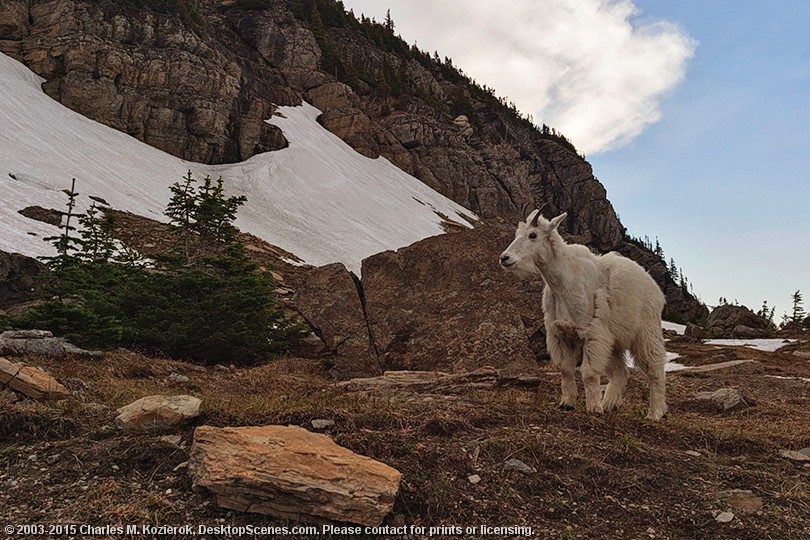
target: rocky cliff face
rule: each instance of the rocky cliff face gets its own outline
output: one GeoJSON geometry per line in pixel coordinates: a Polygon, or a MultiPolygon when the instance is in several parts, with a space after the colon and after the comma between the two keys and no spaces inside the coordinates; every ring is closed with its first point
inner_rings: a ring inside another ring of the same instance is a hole
{"type": "Polygon", "coordinates": [[[487,218],[514,218],[524,201],[549,202],[553,210],[569,211],[568,230],[601,249],[612,249],[621,243],[623,229],[589,165],[573,151],[551,140],[537,138],[530,127],[488,95],[477,96],[457,74],[452,82],[439,64],[429,69],[402,51],[383,49],[363,33],[361,25],[347,22],[321,26],[296,16],[291,2],[274,0],[263,3],[268,9],[246,10],[239,1],[175,2],[188,8],[165,12],[128,8],[103,0],[6,0],[0,8],[0,51],[19,59],[45,79],[44,91],[70,108],[184,159],[212,163],[240,161],[260,152],[285,146],[281,132],[262,121],[270,115],[273,104],[291,105],[305,98],[323,111],[322,124],[368,157],[384,156],[435,189],[487,218]],[[337,55],[342,69],[364,74],[351,85],[338,81],[325,64],[325,55],[337,55]],[[385,90],[378,81],[394,71],[411,90],[385,90]],[[455,123],[458,107],[469,108],[474,125],[455,123]]]}
{"type": "MultiPolygon", "coordinates": [[[[491,221],[506,221],[512,226],[523,203],[549,204],[546,214],[569,212],[565,228],[574,239],[604,252],[625,247],[624,230],[589,164],[564,139],[539,132],[488,91],[473,84],[451,65],[405,44],[381,25],[355,19],[332,0],[208,0],[163,2],[161,11],[148,8],[159,3],[143,0],[122,3],[109,0],[4,0],[0,8],[0,51],[17,58],[45,79],[44,91],[68,107],[184,159],[209,163],[232,162],[287,145],[281,131],[262,121],[270,116],[274,104],[293,105],[305,99],[323,111],[320,123],[367,157],[383,156],[443,194],[491,221]]],[[[674,288],[666,297],[682,317],[689,318],[699,304],[674,288]]],[[[630,249],[628,255],[643,261],[646,254],[630,249]]],[[[656,276],[665,289],[666,278],[656,276]]]]}
{"type": "Polygon", "coordinates": [[[210,163],[231,162],[246,159],[256,153],[283,147],[286,143],[279,130],[262,121],[270,116],[273,104],[295,104],[299,100],[278,75],[240,47],[228,48],[229,43],[215,27],[200,20],[196,26],[176,13],[159,13],[144,9],[134,12],[116,6],[116,2],[30,1],[7,0],[0,8],[0,51],[22,61],[46,80],[42,87],[50,96],[81,114],[131,135],[151,145],[188,160],[210,163]]]}

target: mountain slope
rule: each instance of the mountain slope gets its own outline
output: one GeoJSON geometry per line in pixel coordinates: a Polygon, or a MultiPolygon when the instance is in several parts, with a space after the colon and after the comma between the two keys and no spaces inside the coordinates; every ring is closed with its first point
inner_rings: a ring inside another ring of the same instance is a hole
{"type": "Polygon", "coordinates": [[[685,320],[698,318],[703,306],[668,275],[666,264],[648,250],[631,245],[604,188],[570,142],[546,126],[539,130],[507,101],[471,80],[447,58],[421,51],[394,34],[390,27],[346,12],[342,3],[334,0],[127,0],[5,0],[0,7],[0,51],[20,61],[46,80],[42,89],[51,97],[75,111],[183,159],[211,164],[234,163],[289,144],[281,130],[265,122],[277,105],[299,105],[306,100],[322,112],[317,121],[364,156],[382,157],[485,220],[514,222],[523,203],[548,204],[546,214],[568,212],[564,230],[575,240],[602,252],[618,249],[643,265],[666,291],[670,316],[685,320]]]}
{"type": "Polygon", "coordinates": [[[41,239],[54,233],[55,228],[19,215],[18,210],[31,205],[62,208],[66,200],[62,191],[75,176],[82,208],[90,204],[89,195],[102,198],[115,208],[159,219],[169,197],[169,185],[179,180],[189,168],[200,180],[204,175],[222,176],[230,193],[247,195],[248,201],[239,214],[237,226],[295,254],[308,263],[318,265],[339,261],[358,272],[362,259],[380,251],[401,247],[423,238],[444,232],[445,215],[454,221],[467,224],[477,218],[382,158],[374,160],[360,155],[314,120],[321,112],[309,105],[280,108],[271,121],[282,130],[290,144],[284,150],[257,155],[240,164],[208,165],[184,161],[101,124],[91,121],[53,101],[40,90],[41,80],[17,62],[0,53],[0,99],[5,104],[0,111],[0,178],[3,194],[0,200],[0,220],[6,233],[0,237],[0,249],[31,255],[50,254],[50,246],[41,239]]]}

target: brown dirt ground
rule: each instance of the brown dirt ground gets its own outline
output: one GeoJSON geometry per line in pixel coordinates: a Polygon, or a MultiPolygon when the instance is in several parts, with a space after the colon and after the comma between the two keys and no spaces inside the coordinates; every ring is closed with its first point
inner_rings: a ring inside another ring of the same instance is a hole
{"type": "Polygon", "coordinates": [[[9,393],[0,394],[0,520],[3,524],[182,525],[284,525],[270,517],[215,508],[209,494],[194,492],[185,469],[174,470],[187,459],[194,426],[182,429],[180,447],[153,436],[127,434],[114,427],[115,409],[145,395],[190,393],[203,399],[203,414],[194,425],[296,424],[309,428],[311,418],[332,418],[337,424],[327,432],[341,445],[391,465],[403,473],[403,482],[387,524],[429,526],[451,525],[530,526],[534,538],[810,539],[810,465],[779,457],[779,450],[810,447],[810,381],[770,377],[810,377],[810,361],[790,354],[797,344],[777,353],[682,343],[667,347],[689,357],[681,361],[692,366],[747,357],[758,362],[712,372],[671,374],[668,379],[670,414],[659,424],[644,421],[646,384],[642,376],[633,374],[622,410],[605,416],[585,415],[582,402],[574,413],[557,410],[558,376],[550,366],[542,366],[539,388],[495,387],[445,395],[378,396],[350,393],[334,387],[318,361],[284,357],[260,366],[223,371],[120,351],[99,360],[26,358],[26,363],[44,368],[71,389],[74,397],[51,405],[9,400],[9,393]],[[730,386],[742,389],[757,405],[737,412],[722,412],[694,399],[695,392],[730,386]],[[765,502],[760,511],[744,512],[716,499],[716,493],[728,489],[750,490],[765,502]],[[534,468],[535,473],[503,472],[503,463],[514,457],[534,468]],[[172,371],[188,375],[190,382],[176,385],[166,379],[172,371]],[[717,523],[715,514],[729,509],[736,515],[730,523],[717,523]],[[483,479],[474,486],[466,478],[474,473],[483,479]]]}

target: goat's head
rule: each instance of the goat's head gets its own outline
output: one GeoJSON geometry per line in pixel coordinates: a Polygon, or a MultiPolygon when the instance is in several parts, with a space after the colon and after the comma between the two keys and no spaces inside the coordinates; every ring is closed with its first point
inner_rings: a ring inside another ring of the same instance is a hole
{"type": "MultiPolygon", "coordinates": [[[[560,223],[567,217],[567,213],[563,213],[549,221],[541,215],[542,207],[530,214],[525,220],[518,223],[514,240],[500,256],[500,263],[503,268],[525,275],[538,273],[543,265],[553,256],[553,249],[552,244],[555,240],[554,236],[560,223]]],[[[526,207],[524,205],[524,215],[526,207]]]]}

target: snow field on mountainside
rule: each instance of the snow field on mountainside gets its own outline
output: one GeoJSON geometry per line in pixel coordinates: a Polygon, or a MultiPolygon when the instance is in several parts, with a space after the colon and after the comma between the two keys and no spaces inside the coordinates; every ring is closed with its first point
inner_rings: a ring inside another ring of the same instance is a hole
{"type": "Polygon", "coordinates": [[[288,251],[314,266],[340,261],[359,274],[361,259],[382,251],[403,247],[424,238],[444,233],[440,213],[468,227],[477,216],[401,170],[383,158],[371,159],[361,155],[316,122],[320,111],[306,103],[298,107],[283,107],[269,122],[281,128],[290,144],[286,149],[260,154],[240,163],[213,166],[184,161],[72,111],[50,98],[41,89],[42,80],[20,63],[0,53],[0,228],[0,250],[35,256],[52,254],[52,247],[41,239],[54,233],[56,228],[21,216],[17,211],[31,205],[63,209],[66,201],[63,191],[75,177],[81,212],[90,204],[89,195],[104,198],[112,207],[166,222],[162,213],[170,196],[169,185],[179,181],[189,168],[199,181],[205,176],[223,177],[228,195],[245,195],[248,203],[239,210],[236,226],[288,251]]]}

